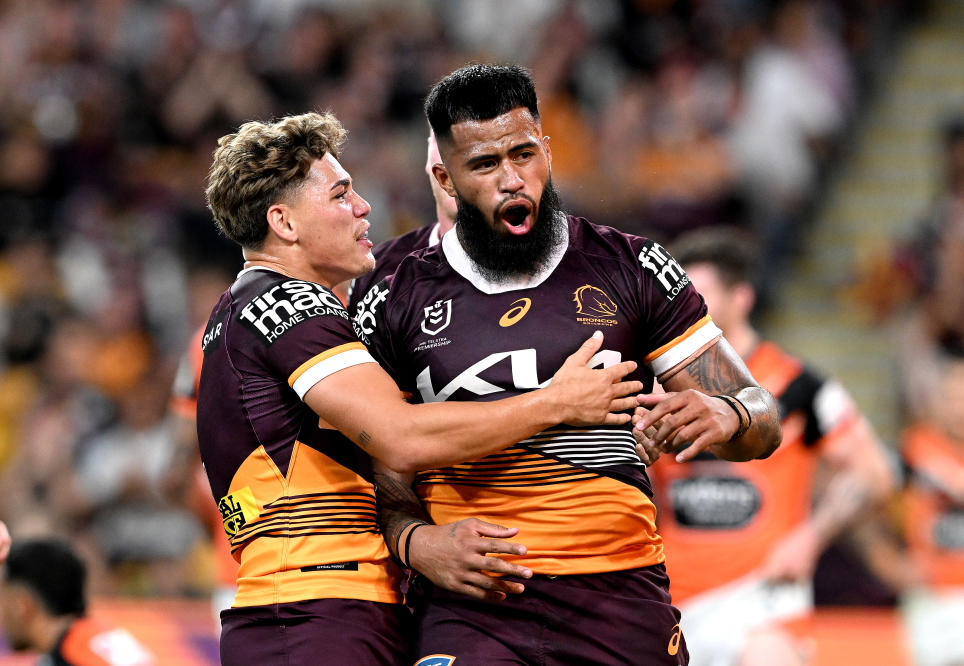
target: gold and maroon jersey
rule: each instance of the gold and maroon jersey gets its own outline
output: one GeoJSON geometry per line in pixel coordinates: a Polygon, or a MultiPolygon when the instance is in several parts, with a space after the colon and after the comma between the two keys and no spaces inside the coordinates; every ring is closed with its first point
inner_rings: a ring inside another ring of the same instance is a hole
{"type": "Polygon", "coordinates": [[[400,573],[392,562],[377,525],[370,459],[348,439],[325,424],[301,399],[312,386],[338,370],[374,360],[353,332],[346,310],[330,289],[258,268],[244,270],[215,306],[203,337],[203,362],[198,395],[197,421],[201,456],[235,558],[240,561],[236,607],[325,598],[343,598],[385,602],[400,602],[397,586],[400,573]]]}
{"type": "Polygon", "coordinates": [[[848,437],[865,436],[857,408],[839,383],[823,379],[772,343],[764,342],[745,361],[754,378],[779,401],[784,438],[776,451],[767,459],[736,463],[721,460],[704,452],[688,463],[678,464],[672,456],[662,456],[651,469],[660,511],[658,527],[664,539],[674,603],[740,578],[761,565],[774,543],[809,516],[818,449],[847,445],[848,437]]]}
{"type": "Polygon", "coordinates": [[[942,431],[932,426],[920,424],[907,429],[902,438],[902,456],[909,472],[904,511],[904,530],[911,553],[921,568],[928,584],[937,587],[964,586],[964,503],[961,499],[961,481],[964,477],[964,443],[952,440],[942,431]]]}
{"type": "MultiPolygon", "coordinates": [[[[682,270],[663,248],[651,241],[592,224],[581,218],[558,218],[562,236],[543,269],[526,280],[494,284],[480,275],[453,233],[446,234],[438,246],[407,256],[392,276],[374,287],[362,298],[354,321],[357,334],[416,402],[455,400],[485,401],[507,397],[544,386],[567,357],[598,328],[606,335],[603,346],[590,362],[592,367],[607,366],[630,358],[642,362],[630,379],[640,379],[649,390],[656,375],[672,370],[718,339],[720,332],[706,314],[706,307],[682,270]]],[[[587,427],[557,426],[480,460],[417,474],[415,488],[434,522],[445,523],[471,517],[521,529],[517,539],[529,549],[527,555],[512,559],[546,575],[596,573],[650,565],[663,561],[661,541],[655,530],[655,512],[649,479],[634,450],[631,425],[587,427]]]]}

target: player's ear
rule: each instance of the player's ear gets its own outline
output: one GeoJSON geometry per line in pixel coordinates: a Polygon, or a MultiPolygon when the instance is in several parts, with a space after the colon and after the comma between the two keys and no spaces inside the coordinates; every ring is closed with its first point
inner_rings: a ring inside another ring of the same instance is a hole
{"type": "Polygon", "coordinates": [[[269,230],[275,233],[279,238],[289,242],[295,242],[298,238],[297,231],[293,222],[291,209],[288,205],[281,203],[277,203],[270,206],[266,214],[269,230]]]}
{"type": "Polygon", "coordinates": [[[451,179],[449,173],[443,163],[437,163],[432,166],[432,173],[439,185],[449,196],[454,197],[456,196],[456,191],[451,179]]]}
{"type": "Polygon", "coordinates": [[[547,157],[551,165],[552,154],[551,156],[550,136],[546,135],[542,137],[542,142],[547,155],[547,157]]]}

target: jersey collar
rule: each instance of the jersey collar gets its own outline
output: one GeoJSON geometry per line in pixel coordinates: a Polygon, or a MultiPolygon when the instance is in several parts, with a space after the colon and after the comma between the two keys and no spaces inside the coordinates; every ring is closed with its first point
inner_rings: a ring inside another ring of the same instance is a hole
{"type": "Polygon", "coordinates": [[[495,294],[528,289],[538,286],[549,277],[561,261],[569,245],[569,227],[566,216],[560,213],[553,222],[560,226],[560,232],[556,243],[550,252],[549,259],[541,270],[532,275],[500,282],[491,282],[480,274],[475,263],[468,256],[454,231],[441,237],[442,251],[452,268],[479,290],[487,294],[495,294]]]}

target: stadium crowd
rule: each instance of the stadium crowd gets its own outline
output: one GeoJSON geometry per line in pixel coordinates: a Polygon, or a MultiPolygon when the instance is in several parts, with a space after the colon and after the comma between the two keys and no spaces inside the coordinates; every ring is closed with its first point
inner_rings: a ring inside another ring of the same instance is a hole
{"type": "MultiPolygon", "coordinates": [[[[0,5],[0,200],[7,219],[0,227],[0,516],[15,538],[54,533],[73,542],[88,561],[93,593],[169,594],[209,591],[211,544],[197,511],[193,457],[182,455],[168,402],[177,364],[189,339],[240,266],[235,246],[216,233],[202,194],[216,139],[247,120],[330,108],[352,134],[343,162],[371,206],[372,240],[383,240],[433,220],[434,203],[422,169],[426,128],[420,105],[428,88],[445,73],[470,60],[525,63],[537,83],[545,131],[553,140],[553,176],[564,203],[597,222],[665,241],[702,226],[736,225],[757,236],[764,251],[759,273],[780,269],[872,85],[881,54],[916,3],[893,0],[856,2],[795,0],[690,2],[614,0],[288,1],[13,0],[0,5]]],[[[921,227],[943,273],[921,283],[935,305],[920,317],[959,324],[959,290],[945,289],[961,272],[959,223],[921,227]]],[[[913,402],[921,393],[908,389],[908,422],[933,423],[952,442],[960,431],[952,410],[913,402]]],[[[874,570],[897,590],[920,582],[890,577],[886,562],[874,570]]],[[[951,188],[946,209],[950,220],[960,222],[960,194],[951,188]]],[[[940,500],[962,501],[958,474],[940,500]]],[[[959,394],[960,366],[940,376],[959,394]]],[[[959,331],[941,353],[960,355],[959,331]]],[[[961,134],[948,126],[948,145],[961,134]]],[[[939,372],[925,378],[935,387],[939,372]]]]}

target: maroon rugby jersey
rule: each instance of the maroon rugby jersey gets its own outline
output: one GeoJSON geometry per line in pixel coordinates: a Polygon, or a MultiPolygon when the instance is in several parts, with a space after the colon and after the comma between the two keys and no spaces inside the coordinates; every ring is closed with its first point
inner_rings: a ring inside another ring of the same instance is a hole
{"type": "Polygon", "coordinates": [[[375,499],[369,459],[356,445],[321,420],[301,399],[312,386],[335,371],[374,360],[354,334],[346,311],[334,293],[317,284],[290,278],[266,269],[245,269],[214,308],[203,338],[204,355],[198,394],[197,422],[201,455],[235,557],[240,563],[235,607],[324,598],[345,598],[398,603],[398,569],[392,563],[376,523],[375,499]]]}
{"type": "MultiPolygon", "coordinates": [[[[642,380],[648,392],[655,377],[678,366],[720,335],[702,300],[676,262],[657,243],[568,216],[564,235],[543,272],[523,281],[496,285],[478,275],[453,232],[444,236],[438,246],[407,256],[394,274],[364,295],[354,321],[356,332],[403,389],[412,393],[416,401],[494,400],[544,386],[568,355],[597,329],[605,333],[604,345],[589,365],[607,366],[625,359],[641,360],[640,368],[629,378],[642,380]]],[[[528,547],[527,555],[512,559],[544,574],[599,573],[655,564],[663,560],[661,539],[656,533],[651,484],[635,453],[631,425],[609,427],[558,426],[480,460],[417,474],[416,488],[434,522],[445,523],[472,516],[521,529],[517,539],[528,547]]]]}
{"type": "Polygon", "coordinates": [[[375,268],[370,272],[352,281],[348,293],[348,312],[354,316],[358,303],[372,287],[394,272],[396,268],[407,255],[414,251],[433,246],[439,242],[439,224],[426,225],[392,239],[382,242],[372,249],[376,262],[375,268]]]}

